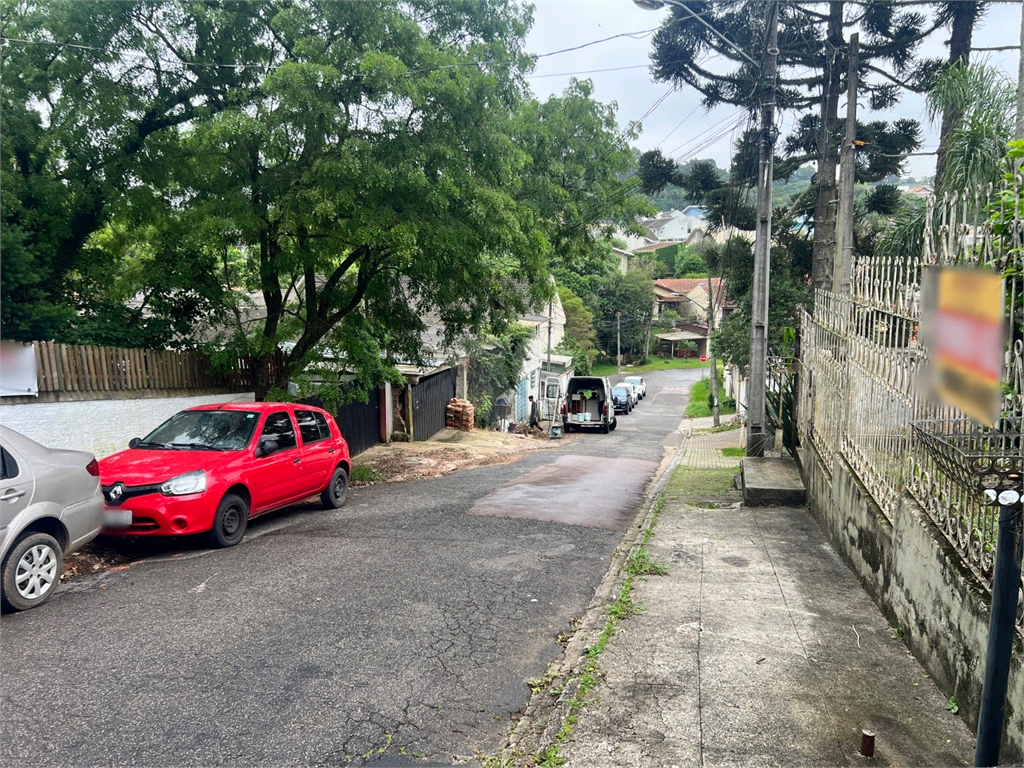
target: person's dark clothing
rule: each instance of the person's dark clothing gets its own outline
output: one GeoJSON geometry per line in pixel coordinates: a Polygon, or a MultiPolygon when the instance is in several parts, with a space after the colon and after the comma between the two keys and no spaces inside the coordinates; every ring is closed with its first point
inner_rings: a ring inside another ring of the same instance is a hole
{"type": "Polygon", "coordinates": [[[530,428],[540,428],[540,413],[539,404],[536,400],[531,403],[530,414],[530,428]]]}

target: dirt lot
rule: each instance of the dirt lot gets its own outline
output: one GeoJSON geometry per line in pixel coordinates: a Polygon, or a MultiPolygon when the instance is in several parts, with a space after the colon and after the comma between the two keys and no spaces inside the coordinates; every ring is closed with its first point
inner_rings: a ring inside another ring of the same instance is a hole
{"type": "MultiPolygon", "coordinates": [[[[552,442],[544,433],[510,434],[479,430],[468,433],[447,429],[427,442],[381,444],[362,453],[353,460],[352,487],[358,487],[383,482],[398,482],[442,476],[463,469],[513,462],[529,452],[554,448],[574,441],[577,437],[569,436],[552,442]]],[[[133,541],[129,539],[110,540],[101,538],[66,556],[62,583],[104,571],[128,567],[135,561],[154,554],[175,551],[175,541],[170,539],[153,539],[133,541]]]]}

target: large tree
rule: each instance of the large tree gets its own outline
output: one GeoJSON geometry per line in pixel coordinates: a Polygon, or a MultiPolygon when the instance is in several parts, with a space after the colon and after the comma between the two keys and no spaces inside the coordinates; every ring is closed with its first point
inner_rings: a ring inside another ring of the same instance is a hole
{"type": "MultiPolygon", "coordinates": [[[[861,32],[859,94],[865,96],[874,110],[896,105],[901,89],[927,90],[941,62],[916,60],[915,53],[922,39],[949,20],[945,11],[928,18],[917,8],[890,3],[833,1],[829,2],[792,2],[779,5],[778,63],[780,75],[775,95],[778,109],[817,113],[798,126],[798,135],[786,147],[794,162],[780,168],[782,175],[811,157],[818,163],[818,173],[814,221],[814,286],[828,286],[831,274],[831,252],[835,238],[836,174],[840,131],[838,105],[845,88],[848,46],[843,32],[857,27],[861,32]]],[[[765,54],[767,4],[761,0],[738,2],[681,0],[685,8],[675,7],[653,39],[652,70],[656,79],[693,87],[702,93],[707,108],[727,103],[753,109],[768,95],[760,64],[765,54]]],[[[909,126],[896,124],[886,129],[905,134],[909,126]]]]}
{"type": "MultiPolygon", "coordinates": [[[[532,64],[522,49],[531,11],[499,0],[341,3],[315,0],[277,0],[263,3],[149,2],[5,6],[16,27],[18,69],[28,72],[4,98],[18,107],[12,115],[35,126],[36,145],[53,153],[32,168],[39,185],[52,193],[54,211],[74,207],[81,222],[56,250],[74,265],[95,233],[114,217],[139,225],[166,220],[179,232],[202,233],[209,252],[182,247],[175,254],[187,264],[219,276],[228,297],[255,296],[249,307],[236,307],[235,351],[256,358],[257,397],[275,390],[327,348],[367,381],[397,360],[419,361],[425,317],[443,322],[449,339],[484,328],[498,329],[552,291],[547,275],[554,262],[577,259],[594,242],[593,224],[608,217],[626,220],[645,208],[624,180],[632,156],[610,109],[593,104],[587,84],[576,84],[561,98],[543,106],[530,100],[523,76],[532,64]],[[241,253],[243,267],[229,284],[230,271],[208,253],[241,253]],[[87,194],[79,204],[65,178],[70,163],[87,194]],[[284,368],[269,364],[284,344],[284,368]]],[[[30,288],[74,271],[61,265],[47,277],[25,276],[30,288]]],[[[38,239],[50,230],[22,215],[18,221],[38,239]]],[[[42,256],[29,255],[27,265],[42,263],[42,256]]]]}

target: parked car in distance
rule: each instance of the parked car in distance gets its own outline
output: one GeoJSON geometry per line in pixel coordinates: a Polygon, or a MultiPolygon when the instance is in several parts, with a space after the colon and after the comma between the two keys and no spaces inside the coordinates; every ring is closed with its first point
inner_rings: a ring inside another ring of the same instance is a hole
{"type": "Polygon", "coordinates": [[[593,428],[606,433],[616,428],[617,422],[615,415],[610,383],[607,377],[587,376],[576,376],[569,379],[566,385],[565,401],[562,406],[563,420],[565,432],[593,428]]]}
{"type": "Polygon", "coordinates": [[[629,387],[622,385],[617,385],[612,387],[612,396],[615,412],[626,414],[630,413],[633,407],[633,397],[629,387]]]}
{"type": "Polygon", "coordinates": [[[636,387],[639,399],[643,399],[646,395],[646,384],[642,376],[626,376],[624,379],[624,383],[632,384],[636,387]]]}
{"type": "Polygon", "coordinates": [[[630,394],[634,408],[639,402],[640,398],[639,389],[633,384],[627,382],[623,382],[618,386],[622,386],[626,387],[630,394]]]}
{"type": "Polygon", "coordinates": [[[144,438],[132,438],[127,449],[100,461],[100,477],[107,506],[124,511],[122,525],[103,530],[113,535],[174,536],[208,532],[214,547],[230,547],[242,541],[249,519],[319,493],[325,508],[340,508],[346,502],[351,464],[347,445],[333,417],[322,409],[300,404],[253,402],[204,405],[177,413],[144,438]]]}
{"type": "Polygon", "coordinates": [[[36,607],[51,597],[62,576],[64,555],[92,540],[100,531],[103,522],[104,504],[100,489],[99,468],[93,454],[79,451],[51,449],[0,425],[0,571],[0,596],[5,608],[20,610],[36,607]]]}

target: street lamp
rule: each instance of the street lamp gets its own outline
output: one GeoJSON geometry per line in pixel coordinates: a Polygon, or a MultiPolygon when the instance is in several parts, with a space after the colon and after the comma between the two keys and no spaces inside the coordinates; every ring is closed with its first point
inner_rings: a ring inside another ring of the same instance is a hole
{"type": "Polygon", "coordinates": [[[755,61],[734,43],[719,32],[699,15],[695,13],[687,6],[678,0],[632,0],[636,6],[645,10],[659,10],[663,8],[667,5],[673,5],[683,10],[712,32],[716,36],[726,43],[737,53],[747,61],[756,67],[760,67],[759,63],[755,61]]]}

